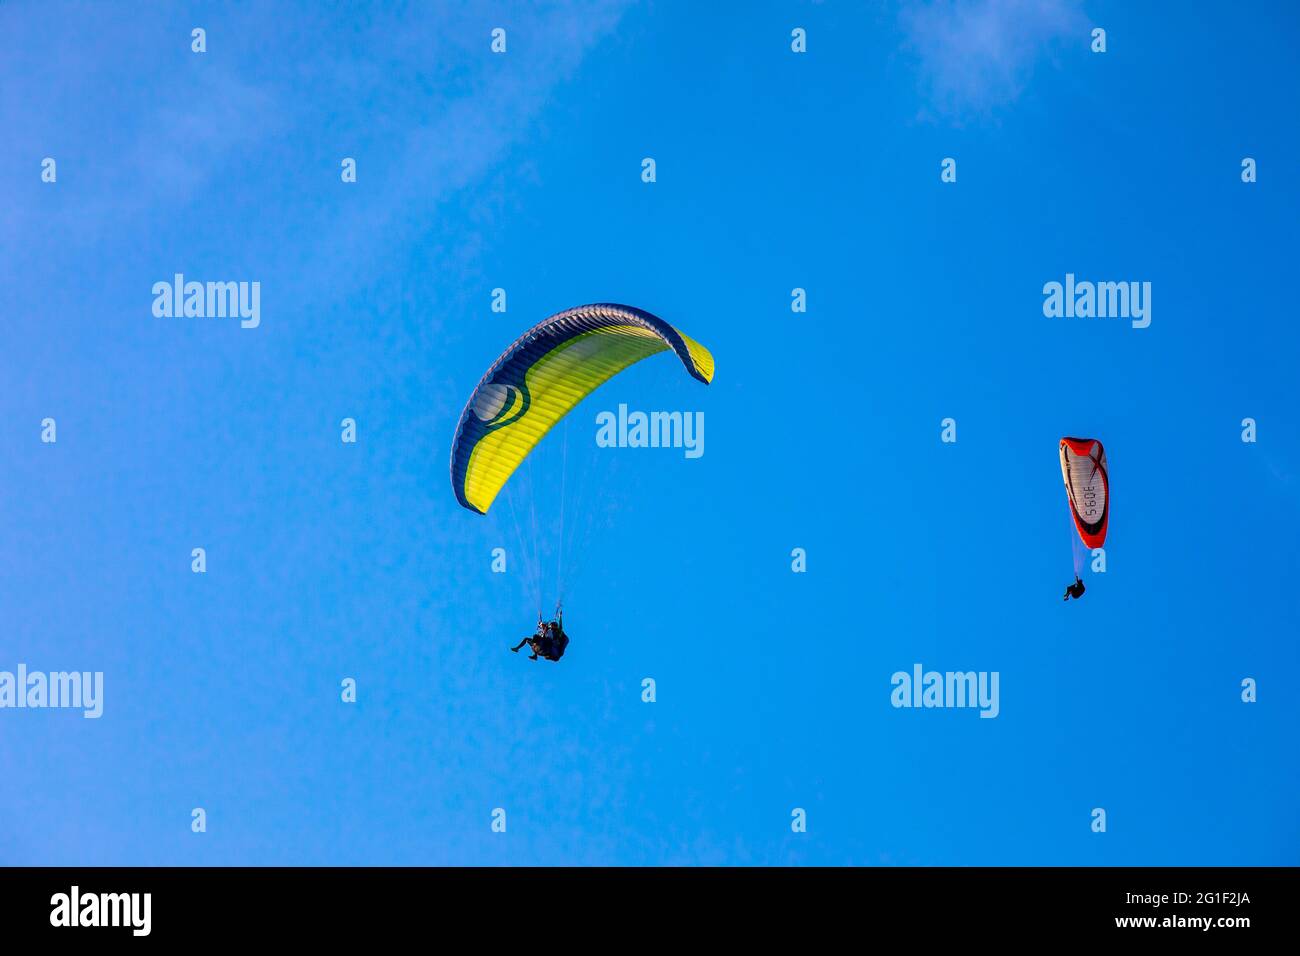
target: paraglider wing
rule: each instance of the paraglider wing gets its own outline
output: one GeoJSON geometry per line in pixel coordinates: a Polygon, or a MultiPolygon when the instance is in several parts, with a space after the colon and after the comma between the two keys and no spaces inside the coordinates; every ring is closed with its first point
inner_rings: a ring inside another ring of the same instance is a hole
{"type": "Polygon", "coordinates": [[[485,514],[512,473],[559,420],[600,385],[639,360],[672,349],[692,376],[708,385],[714,374],[714,359],[708,350],[654,315],[633,307],[614,304],[592,304],[557,313],[528,330],[497,359],[472,393],[460,419],[452,445],[451,480],[458,502],[471,511],[485,514]]]}
{"type": "Polygon", "coordinates": [[[1094,439],[1067,438],[1060,439],[1059,447],[1062,473],[1075,525],[1084,544],[1091,549],[1101,547],[1105,540],[1108,526],[1109,496],[1108,474],[1105,452],[1101,443],[1094,439]]]}

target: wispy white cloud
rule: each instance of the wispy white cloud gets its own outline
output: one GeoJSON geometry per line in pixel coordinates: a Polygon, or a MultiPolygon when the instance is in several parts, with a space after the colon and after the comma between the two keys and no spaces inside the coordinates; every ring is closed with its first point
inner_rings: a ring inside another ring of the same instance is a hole
{"type": "MultiPolygon", "coordinates": [[[[477,61],[481,67],[457,80],[458,93],[435,102],[406,102],[407,122],[385,158],[384,187],[370,190],[371,200],[353,210],[341,228],[332,228],[322,257],[360,256],[373,247],[375,238],[420,218],[427,222],[430,210],[450,195],[471,186],[487,184],[487,199],[491,199],[491,173],[511,147],[529,136],[557,86],[569,80],[592,48],[613,30],[630,0],[603,0],[599,2],[565,2],[523,6],[501,23],[478,15],[472,24],[464,24],[460,42],[473,45],[473,58],[458,50],[458,59],[477,61]],[[487,54],[490,27],[507,28],[511,52],[500,58],[487,54]],[[350,248],[339,250],[340,237],[353,237],[350,248]]],[[[479,204],[474,223],[463,223],[455,239],[462,249],[480,241],[477,231],[491,226],[491,202],[479,204]]],[[[363,175],[374,175],[374,163],[363,175]]]]}
{"type": "MultiPolygon", "coordinates": [[[[632,0],[554,0],[507,9],[486,4],[385,6],[355,17],[310,3],[223,8],[199,19],[151,11],[129,26],[116,24],[110,10],[53,5],[0,19],[10,30],[0,40],[0,62],[15,56],[46,65],[0,91],[0,105],[11,135],[0,160],[36,180],[38,159],[49,154],[60,160],[60,181],[82,185],[77,201],[61,207],[31,189],[12,198],[0,237],[26,249],[34,236],[55,234],[91,247],[106,237],[196,219],[195,209],[219,197],[250,224],[237,238],[244,259],[272,267],[288,259],[317,296],[340,296],[373,259],[403,243],[420,240],[438,206],[462,190],[487,184],[509,149],[529,136],[557,86],[569,80],[589,54],[614,29],[632,0]],[[357,158],[361,185],[346,194],[338,186],[339,162],[345,155],[357,158]],[[196,24],[207,28],[208,53],[189,52],[189,29],[196,24]],[[509,52],[499,57],[488,50],[493,27],[508,30],[509,52]],[[77,25],[71,38],[48,28],[62,17],[77,25]],[[323,200],[332,184],[344,201],[323,200]]],[[[472,248],[485,221],[458,230],[453,248],[472,248]]],[[[229,241],[200,218],[200,231],[218,244],[229,241]]]]}
{"type": "Polygon", "coordinates": [[[906,8],[901,17],[904,32],[919,60],[921,78],[933,112],[953,116],[990,113],[1018,98],[1038,64],[1061,42],[1088,43],[1088,22],[1076,0],[939,0],[906,8]]]}

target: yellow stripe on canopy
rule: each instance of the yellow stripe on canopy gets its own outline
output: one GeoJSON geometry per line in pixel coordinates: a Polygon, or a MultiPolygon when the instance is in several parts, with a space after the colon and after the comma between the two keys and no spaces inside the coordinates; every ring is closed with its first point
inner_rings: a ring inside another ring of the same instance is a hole
{"type": "Polygon", "coordinates": [[[630,326],[615,326],[584,333],[563,343],[539,359],[525,374],[525,381],[531,400],[526,412],[511,424],[489,431],[473,448],[466,471],[464,496],[473,507],[485,514],[511,474],[551,428],[585,397],[610,378],[640,360],[668,349],[663,339],[649,330],[630,326]]]}

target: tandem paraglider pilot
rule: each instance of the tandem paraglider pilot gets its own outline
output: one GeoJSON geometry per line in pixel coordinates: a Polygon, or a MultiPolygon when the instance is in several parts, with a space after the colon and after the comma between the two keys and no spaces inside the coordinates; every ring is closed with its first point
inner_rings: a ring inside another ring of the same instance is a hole
{"type": "Polygon", "coordinates": [[[562,620],[563,616],[562,609],[557,609],[557,618],[549,623],[539,619],[536,632],[523,640],[517,645],[511,648],[512,652],[517,652],[526,645],[532,650],[529,660],[537,660],[541,658],[551,661],[559,661],[564,654],[570,639],[563,629],[562,620]]]}

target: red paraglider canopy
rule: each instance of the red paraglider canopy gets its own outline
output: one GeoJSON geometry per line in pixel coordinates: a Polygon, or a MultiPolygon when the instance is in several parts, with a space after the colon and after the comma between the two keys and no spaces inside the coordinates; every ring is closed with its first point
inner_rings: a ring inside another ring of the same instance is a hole
{"type": "Polygon", "coordinates": [[[1091,549],[1101,547],[1105,540],[1108,526],[1109,504],[1108,472],[1105,452],[1101,442],[1095,439],[1066,437],[1061,439],[1059,445],[1062,473],[1075,525],[1084,544],[1091,549]]]}

